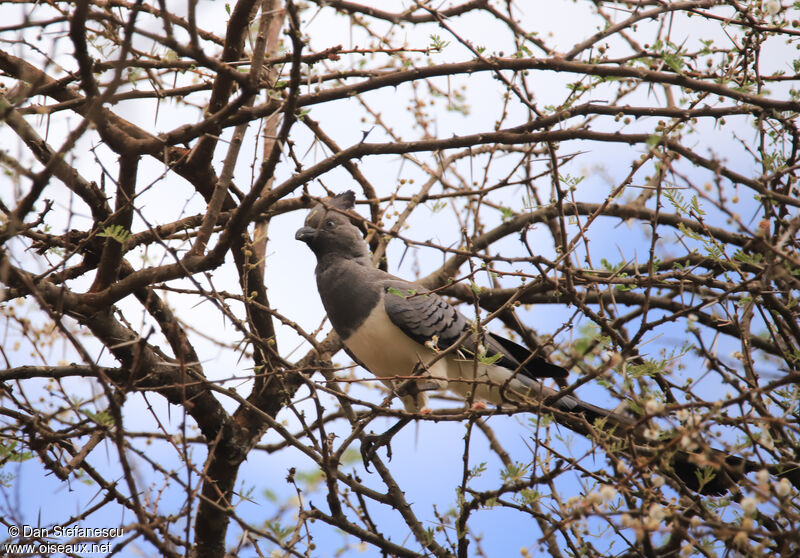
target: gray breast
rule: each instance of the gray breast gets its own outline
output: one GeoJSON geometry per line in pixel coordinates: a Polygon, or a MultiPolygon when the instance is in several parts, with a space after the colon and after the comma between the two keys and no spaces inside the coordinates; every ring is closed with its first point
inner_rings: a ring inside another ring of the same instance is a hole
{"type": "Polygon", "coordinates": [[[381,292],[378,286],[367,281],[358,264],[348,262],[341,265],[329,266],[322,270],[317,269],[317,284],[321,299],[333,327],[340,337],[345,341],[360,326],[364,323],[372,310],[381,301],[381,292]]]}

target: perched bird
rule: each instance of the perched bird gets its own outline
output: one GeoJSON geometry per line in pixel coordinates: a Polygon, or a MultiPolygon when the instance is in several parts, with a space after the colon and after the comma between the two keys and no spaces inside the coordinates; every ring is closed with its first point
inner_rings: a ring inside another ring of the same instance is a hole
{"type": "MultiPolygon", "coordinates": [[[[354,359],[391,387],[416,374],[420,379],[400,396],[408,412],[419,412],[427,406],[426,390],[447,389],[464,397],[470,397],[499,405],[530,395],[540,398],[554,395],[556,391],[541,384],[542,378],[564,378],[569,374],[566,370],[532,354],[529,350],[510,340],[490,332],[477,333],[470,321],[439,296],[418,284],[398,278],[373,266],[367,246],[360,231],[344,212],[354,207],[354,193],[347,191],[314,208],[295,237],[306,243],[317,256],[316,277],[319,294],[333,327],[354,359]],[[449,354],[439,355],[455,344],[455,348],[449,354]]],[[[554,404],[560,409],[585,412],[591,419],[606,415],[606,411],[567,395],[554,404]]]]}
{"type": "MultiPolygon", "coordinates": [[[[481,331],[444,299],[420,285],[394,276],[373,266],[367,245],[360,231],[348,214],[355,204],[355,193],[347,191],[323,200],[312,209],[295,237],[309,246],[317,258],[316,281],[320,297],[333,327],[354,360],[381,379],[391,388],[402,385],[399,395],[407,411],[414,413],[425,412],[428,390],[446,389],[468,399],[485,401],[497,405],[550,402],[548,409],[555,413],[556,421],[584,435],[592,435],[592,424],[602,424],[611,431],[625,431],[641,440],[642,427],[635,418],[620,412],[606,410],[569,395],[558,396],[557,391],[542,384],[542,379],[567,377],[567,370],[546,361],[515,342],[490,332],[481,331]]],[[[699,460],[682,451],[672,452],[668,465],[687,487],[706,493],[724,493],[746,472],[760,470],[763,466],[717,450],[710,450],[699,460]],[[712,480],[699,481],[697,462],[718,467],[720,471],[712,480]]],[[[365,467],[377,444],[388,446],[388,440],[410,419],[403,419],[381,436],[376,436],[362,448],[365,467]]],[[[647,454],[648,442],[642,441],[639,450],[647,454]]]]}

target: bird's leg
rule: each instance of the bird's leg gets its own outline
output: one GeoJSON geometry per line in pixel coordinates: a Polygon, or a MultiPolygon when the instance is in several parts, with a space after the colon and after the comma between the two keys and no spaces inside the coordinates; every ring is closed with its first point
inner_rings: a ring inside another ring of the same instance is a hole
{"type": "MultiPolygon", "coordinates": [[[[406,425],[413,419],[410,417],[404,417],[399,419],[397,423],[392,426],[383,433],[378,435],[374,434],[369,434],[365,435],[362,441],[361,450],[362,459],[366,471],[369,472],[368,463],[375,455],[378,448],[382,446],[386,446],[388,459],[391,460],[392,455],[391,444],[391,439],[406,425]]],[[[427,382],[423,381],[408,380],[398,387],[394,392],[402,398],[405,404],[406,398],[410,397],[414,403],[411,406],[411,411],[419,409],[418,402],[418,397],[421,392],[442,389],[440,383],[432,380],[427,382]]]]}
{"type": "Polygon", "coordinates": [[[446,389],[447,385],[446,381],[439,380],[429,375],[421,376],[428,372],[428,367],[421,359],[415,366],[411,375],[421,379],[408,379],[399,384],[394,390],[395,394],[400,397],[404,405],[409,412],[423,412],[430,411],[427,407],[427,396],[425,392],[446,389]]]}
{"type": "Polygon", "coordinates": [[[413,419],[410,417],[403,417],[397,421],[394,425],[381,434],[368,434],[363,437],[361,448],[361,454],[363,463],[366,471],[369,472],[369,463],[375,455],[378,448],[382,446],[386,446],[388,459],[391,460],[392,455],[391,444],[391,439],[405,426],[413,419]]]}

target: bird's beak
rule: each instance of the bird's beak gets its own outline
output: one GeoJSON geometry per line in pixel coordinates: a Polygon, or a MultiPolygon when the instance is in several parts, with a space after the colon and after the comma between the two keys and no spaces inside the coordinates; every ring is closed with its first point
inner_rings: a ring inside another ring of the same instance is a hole
{"type": "Polygon", "coordinates": [[[296,240],[298,240],[307,243],[316,236],[316,229],[310,227],[304,226],[297,230],[295,236],[296,240]]]}

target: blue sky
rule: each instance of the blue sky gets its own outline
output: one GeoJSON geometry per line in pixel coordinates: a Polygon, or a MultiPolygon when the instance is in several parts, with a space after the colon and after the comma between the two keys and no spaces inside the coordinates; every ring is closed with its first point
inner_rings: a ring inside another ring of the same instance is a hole
{"type": "MultiPolygon", "coordinates": [[[[465,424],[423,422],[406,427],[393,441],[394,457],[389,465],[425,525],[435,525],[434,504],[441,513],[455,504],[464,447],[465,424]]],[[[293,238],[305,215],[297,212],[272,219],[266,267],[269,295],[276,309],[311,332],[325,319],[313,279],[314,255],[293,238]]],[[[35,459],[3,470],[15,475],[13,488],[3,493],[18,499],[27,524],[56,522],[96,501],[97,488],[75,479],[67,487],[45,472],[35,459]]],[[[240,490],[250,496],[236,508],[241,517],[258,525],[277,508],[263,493],[269,488],[282,503],[294,497],[294,489],[284,481],[290,467],[310,472],[315,466],[295,449],[272,454],[254,451],[240,470],[240,490]]],[[[626,174],[641,151],[608,144],[576,142],[565,150],[587,152],[562,168],[562,173],[584,177],[577,194],[582,201],[601,201],[626,174]]],[[[471,112],[468,117],[442,109],[442,101],[430,110],[439,138],[487,129],[500,116],[495,104],[502,90],[489,74],[471,76],[465,93],[471,112]]],[[[515,555],[523,547],[534,546],[539,535],[527,515],[497,510],[476,512],[474,528],[484,536],[481,544],[497,556],[515,555]]],[[[595,267],[603,257],[613,263],[636,256],[641,263],[646,260],[648,244],[643,226],[610,219],[593,226],[591,250],[595,267]]],[[[727,125],[701,124],[695,145],[701,156],[720,155],[732,169],[749,175],[757,172],[744,156],[736,135],[747,140],[754,133],[745,123],[732,118],[727,125]]],[[[169,175],[169,201],[159,183],[140,197],[149,219],[155,224],[175,219],[175,207],[183,208],[183,216],[203,212],[205,203],[182,179],[169,175]]],[[[576,16],[574,2],[560,2],[536,25],[561,48],[568,48],[593,30],[598,20],[584,13],[576,16]]],[[[223,351],[197,336],[197,348],[210,380],[243,379],[234,383],[241,394],[249,393],[252,362],[235,351],[223,351]]],[[[399,178],[416,180],[399,191],[411,195],[426,175],[398,157],[365,157],[358,165],[382,196],[394,192],[399,178]]],[[[312,109],[311,116],[336,134],[334,139],[343,147],[358,143],[371,124],[359,122],[360,109],[355,98],[312,109]]],[[[235,329],[210,305],[165,292],[164,299],[178,307],[184,320],[205,334],[234,343],[240,339],[235,329]]],[[[403,234],[420,242],[431,238],[446,245],[459,239],[453,213],[417,209],[403,234]]],[[[420,132],[411,128],[404,101],[411,88],[404,86],[367,93],[364,100],[406,138],[417,138],[420,132]]],[[[414,247],[402,258],[405,246],[394,240],[388,248],[389,271],[405,278],[428,274],[442,263],[440,251],[414,247]]],[[[366,40],[340,21],[333,23],[323,11],[306,28],[315,49],[342,43],[347,47],[366,46],[366,40]]],[[[492,418],[489,423],[515,458],[530,459],[531,432],[525,415],[492,418]]],[[[118,105],[120,115],[161,131],[198,117],[193,110],[162,104],[158,118],[132,102],[118,105]]],[[[486,462],[487,470],[474,484],[482,489],[500,484],[501,463],[488,449],[484,436],[475,429],[470,446],[471,466],[486,462]]],[[[556,329],[573,310],[559,305],[537,305],[520,313],[525,323],[544,335],[556,329]]],[[[473,18],[454,21],[459,32],[486,40],[488,49],[509,51],[508,38],[491,32],[494,22],[473,18]]],[[[151,411],[140,395],[132,395],[124,408],[126,428],[143,432],[156,427],[151,411]]],[[[562,101],[565,84],[576,76],[548,73],[537,80],[537,100],[542,106],[562,101]]],[[[91,452],[90,459],[108,478],[122,479],[115,447],[103,442],[91,452]]],[[[654,335],[645,351],[657,357],[661,349],[675,347],[686,336],[683,322],[654,335]]],[[[153,394],[148,398],[154,412],[171,433],[179,432],[183,414],[153,394]]],[[[286,357],[296,360],[308,349],[290,328],[279,327],[277,344],[286,357]]],[[[331,556],[343,539],[336,530],[317,523],[317,557],[331,556]]],[[[158,441],[138,446],[167,469],[179,464],[174,447],[158,441]]],[[[372,504],[374,519],[389,518],[381,527],[402,543],[408,530],[392,512],[372,504]]],[[[306,164],[324,155],[298,124],[295,139],[306,164]]],[[[129,513],[109,514],[107,509],[83,522],[88,526],[114,526],[134,521],[129,513]]],[[[147,496],[160,499],[161,509],[179,510],[184,493],[172,484],[161,494],[154,492],[147,496]]],[[[334,192],[356,187],[344,169],[337,169],[320,178],[334,192]]],[[[558,447],[579,456],[590,449],[587,442],[565,430],[554,431],[565,439],[558,447]]],[[[144,489],[165,484],[140,458],[131,455],[144,489]]],[[[721,33],[701,29],[697,18],[690,24],[683,19],[673,40],[678,43],[683,33],[723,39],[721,33]]],[[[131,300],[118,304],[131,322],[145,331],[151,322],[131,300]]],[[[409,46],[425,48],[435,27],[403,30],[409,46]]],[[[57,226],[81,228],[88,222],[79,216],[65,217],[71,200],[64,193],[56,201],[64,218],[57,226]]],[[[529,236],[542,254],[552,258],[552,242],[541,224],[529,236]]],[[[469,57],[450,37],[451,45],[430,58],[436,63],[469,57]]],[[[239,289],[233,273],[215,273],[212,278],[215,289],[235,292],[239,289]]],[[[587,385],[579,393],[593,403],[612,404],[608,394],[597,385],[587,385]]],[[[164,167],[151,161],[141,167],[140,186],[157,181],[164,167]]],[[[200,20],[211,22],[222,15],[223,2],[201,4],[200,20]]],[[[460,174],[482,176],[485,157],[459,163],[460,174]]],[[[780,66],[788,57],[780,47],[769,44],[764,64],[780,66]]],[[[88,148],[74,163],[93,179],[98,175],[88,148]]],[[[252,177],[247,155],[242,157],[235,178],[245,190],[252,177]]],[[[65,136],[74,117],[51,127],[49,141],[56,146],[65,136]]],[[[77,361],[72,351],[59,345],[49,349],[48,359],[77,361]]],[[[12,354],[13,366],[36,362],[24,344],[12,354]]],[[[92,392],[85,381],[65,382],[68,391],[88,398],[92,392]]],[[[369,485],[380,486],[377,476],[366,474],[358,461],[349,466],[369,485]]],[[[709,394],[723,388],[714,378],[706,377],[697,389],[709,394]]],[[[740,202],[743,221],[748,225],[756,203],[746,198],[740,202]]],[[[723,357],[738,347],[735,340],[722,338],[717,341],[723,357]]],[[[627,131],[652,131],[654,118],[632,123],[627,131]]],[[[507,188],[498,200],[519,203],[522,191],[507,188]]],[[[520,246],[512,238],[497,244],[503,254],[517,252],[520,246]]],[[[194,444],[194,463],[201,468],[205,451],[203,444],[194,444]]],[[[323,492],[313,492],[309,500],[322,509],[327,509],[323,492]]],[[[298,423],[287,410],[278,416],[295,432],[298,423]]],[[[686,167],[696,182],[711,180],[707,173],[686,167]]],[[[369,142],[389,141],[377,127],[368,137],[369,142]]],[[[511,111],[508,126],[525,121],[524,113],[511,111]]],[[[358,390],[369,401],[381,401],[377,390],[358,390]]],[[[659,90],[650,92],[656,100],[635,96],[638,102],[661,102],[659,90]]],[[[546,201],[550,185],[545,178],[537,186],[546,201]]],[[[133,254],[130,261],[146,256],[157,263],[160,253],[133,254]]],[[[280,166],[278,181],[288,178],[292,166],[280,166]]],[[[381,419],[370,426],[377,431],[392,424],[381,419]]],[[[719,221],[722,217],[705,204],[710,220],[719,221]]],[[[339,353],[334,362],[346,366],[350,359],[339,353]]],[[[313,416],[314,407],[307,402],[297,405],[313,416]]],[[[99,157],[112,160],[101,145],[95,150],[99,157]]],[[[491,171],[501,176],[505,165],[495,163],[491,171]]],[[[566,485],[563,494],[576,494],[580,488],[566,485]]],[[[137,556],[138,549],[127,548],[121,556],[137,556]]],[[[443,78],[434,83],[444,90],[451,85],[443,78]]],[[[309,191],[320,195],[324,190],[315,182],[309,191]]],[[[145,223],[136,219],[134,233],[144,229],[145,223]]],[[[89,212],[78,202],[73,205],[79,214],[89,212]]],[[[702,363],[690,358],[686,363],[699,369],[702,363]]],[[[277,440],[275,433],[268,433],[263,443],[277,440]]],[[[237,407],[233,401],[223,401],[229,411],[237,407]]],[[[329,410],[336,405],[330,398],[323,398],[329,410]]],[[[71,286],[79,290],[88,286],[75,281],[71,286]]],[[[341,440],[349,429],[338,425],[341,440]]],[[[599,453],[596,468],[606,466],[599,453]]],[[[12,136],[8,130],[0,129],[4,139],[12,136]]],[[[664,238],[665,251],[674,239],[664,238]]],[[[642,33],[647,34],[649,23],[642,23],[642,33]]],[[[258,152],[254,141],[245,148],[258,152]]],[[[18,245],[18,258],[27,258],[18,245]]],[[[100,362],[113,364],[106,354],[100,362]]],[[[348,555],[362,555],[356,547],[348,555]]],[[[291,511],[283,519],[291,524],[291,511]]],[[[30,394],[45,393],[34,387],[30,394]]],[[[500,222],[497,214],[488,223],[500,222]]],[[[637,182],[644,182],[645,168],[637,182]]],[[[536,274],[530,265],[524,272],[536,274]]]]}

